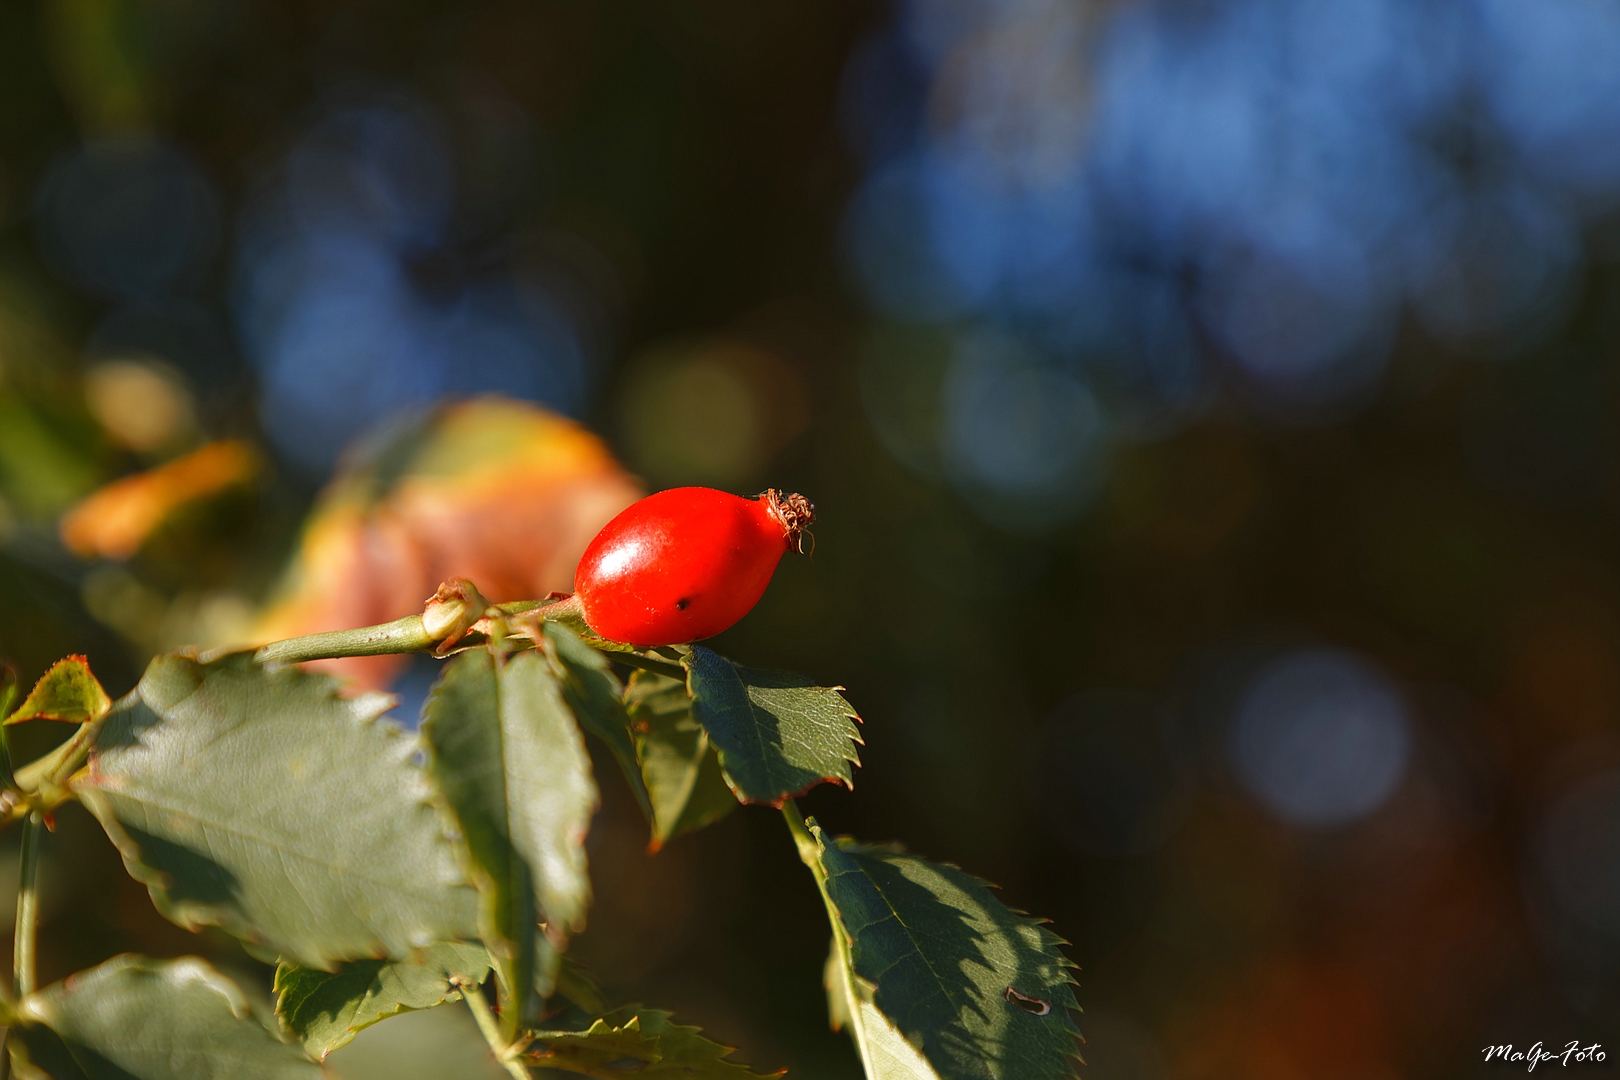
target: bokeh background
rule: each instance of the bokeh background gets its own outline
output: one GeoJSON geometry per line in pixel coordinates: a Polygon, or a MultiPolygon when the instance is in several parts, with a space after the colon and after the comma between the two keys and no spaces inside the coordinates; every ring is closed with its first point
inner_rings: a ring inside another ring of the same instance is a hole
{"type": "MultiPolygon", "coordinates": [[[[869,742],[854,793],[821,789],[802,802],[833,829],[907,845],[1001,883],[1008,903],[1052,918],[1078,963],[1089,1080],[1351,1080],[1481,1076],[1488,1043],[1620,1046],[1620,7],[1611,0],[906,0],[892,5],[722,0],[317,3],[304,0],[13,0],[0,8],[0,646],[25,683],[63,653],[85,651],[112,692],[126,691],[155,650],[403,615],[447,573],[468,573],[497,598],[563,587],[584,537],[639,489],[683,484],[804,490],[820,510],[814,557],[786,562],[762,605],[716,647],[848,686],[869,742]]],[[[848,1040],[826,1031],[821,904],[773,813],[747,809],[648,858],[644,825],[610,766],[590,850],[598,900],[576,953],[614,998],[673,1008],[764,1067],[807,1078],[857,1076],[848,1040]]],[[[42,976],[53,979],[122,950],[205,954],[265,995],[269,974],[221,935],[190,935],[161,921],[87,816],[69,808],[46,847],[42,976]]],[[[439,1009],[377,1027],[330,1061],[349,1078],[486,1075],[481,1047],[459,1014],[439,1009]]],[[[409,725],[433,670],[424,662],[346,672],[397,689],[409,725]]],[[[18,741],[39,749],[62,733],[23,728],[18,741]]]]}

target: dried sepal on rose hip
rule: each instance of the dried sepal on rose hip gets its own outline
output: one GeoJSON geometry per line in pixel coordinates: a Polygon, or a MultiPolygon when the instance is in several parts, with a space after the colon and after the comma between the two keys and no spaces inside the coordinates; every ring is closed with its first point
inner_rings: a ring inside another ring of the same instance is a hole
{"type": "Polygon", "coordinates": [[[578,566],[575,579],[576,593],[586,625],[604,638],[645,648],[700,640],[722,632],[746,615],[763,595],[782,556],[789,550],[801,550],[805,530],[814,520],[814,508],[804,496],[770,490],[752,499],[708,488],[688,487],[660,491],[635,503],[609,522],[590,543],[578,566]]]}

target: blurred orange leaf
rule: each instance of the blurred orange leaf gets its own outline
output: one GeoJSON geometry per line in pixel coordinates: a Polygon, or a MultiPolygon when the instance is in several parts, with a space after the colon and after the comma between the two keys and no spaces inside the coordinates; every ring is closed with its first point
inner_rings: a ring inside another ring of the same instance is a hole
{"type": "MultiPolygon", "coordinates": [[[[601,440],[580,425],[533,405],[492,396],[448,405],[355,451],[314,507],[274,603],[261,620],[254,638],[260,641],[373,624],[420,612],[441,581],[469,579],[493,602],[538,597],[569,588],[581,552],[602,525],[643,493],[601,440]]],[[[322,667],[370,687],[384,686],[404,661],[397,656],[320,661],[322,667]]]]}
{"type": "Polygon", "coordinates": [[[126,559],[135,554],[150,536],[179,508],[250,480],[256,473],[259,458],[249,443],[226,440],[212,443],[150,470],[124,478],[102,487],[67,512],[60,521],[59,533],[65,545],[78,556],[126,559]]]}

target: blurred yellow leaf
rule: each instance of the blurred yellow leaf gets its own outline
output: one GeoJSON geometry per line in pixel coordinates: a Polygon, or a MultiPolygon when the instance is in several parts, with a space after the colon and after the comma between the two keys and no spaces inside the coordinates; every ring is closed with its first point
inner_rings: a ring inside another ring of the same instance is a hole
{"type": "MultiPolygon", "coordinates": [[[[643,493],[600,439],[579,425],[533,405],[492,396],[448,405],[356,452],[316,503],[273,605],[261,620],[254,638],[260,641],[379,623],[420,611],[441,581],[456,577],[471,579],[492,602],[543,596],[570,587],[579,556],[599,528],[643,493]]],[[[383,686],[404,661],[396,656],[323,661],[323,667],[368,686],[383,686]]]]}
{"type": "Polygon", "coordinates": [[[196,429],[195,408],[191,394],[182,377],[167,365],[159,361],[126,358],[100,362],[86,371],[84,378],[86,402],[91,412],[112,440],[138,453],[149,453],[182,443],[194,435],[196,429]]]}
{"type": "Polygon", "coordinates": [[[81,557],[128,558],[179,508],[250,480],[257,470],[257,454],[249,444],[237,441],[221,441],[210,444],[156,468],[115,481],[90,495],[62,517],[58,530],[65,545],[81,557]]]}

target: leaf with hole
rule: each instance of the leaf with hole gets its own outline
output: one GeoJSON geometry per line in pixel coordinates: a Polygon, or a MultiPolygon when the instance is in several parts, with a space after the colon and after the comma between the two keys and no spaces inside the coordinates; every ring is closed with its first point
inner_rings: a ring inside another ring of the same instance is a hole
{"type": "Polygon", "coordinates": [[[634,729],[640,770],[652,807],[652,840],[649,846],[655,852],[672,838],[696,830],[723,817],[739,804],[726,784],[717,755],[705,729],[693,716],[692,700],[683,681],[647,671],[633,673],[624,697],[634,729]]]}
{"type": "Polygon", "coordinates": [[[931,862],[893,847],[866,846],[846,838],[830,838],[812,821],[809,828],[816,850],[804,852],[821,882],[834,924],[835,948],[827,969],[832,1016],[849,1024],[870,1077],[885,1080],[937,1077],[941,1080],[1048,1080],[1075,1075],[1079,1034],[1070,1011],[1076,1009],[1070,963],[1058,949],[1063,942],[1040,922],[1004,906],[984,882],[952,866],[931,862]]]}
{"type": "Polygon", "coordinates": [[[56,1080],[320,1080],[326,1073],[296,1047],[282,1042],[256,1018],[239,988],[197,957],[163,962],[124,954],[38,992],[18,1003],[23,1025],[13,1031],[11,1043],[19,1077],[44,1077],[56,1080]]]}
{"type": "Polygon", "coordinates": [[[306,1051],[319,1060],[351,1041],[359,1030],[401,1012],[430,1008],[458,995],[457,985],[479,985],[487,975],[491,967],[488,951],[477,943],[442,943],[423,950],[419,955],[401,961],[367,960],[351,961],[332,973],[281,963],[275,972],[276,1012],[285,1028],[301,1040],[306,1051]]]}
{"type": "Polygon", "coordinates": [[[534,1031],[526,1057],[528,1064],[611,1080],[629,1075],[669,1080],[756,1080],[760,1076],[744,1065],[727,1059],[733,1050],[703,1037],[699,1028],[672,1023],[668,1012],[631,1005],[606,1014],[581,1031],[534,1031]]]}
{"type": "Polygon", "coordinates": [[[749,668],[735,664],[702,647],[694,645],[682,654],[695,716],[713,742],[730,786],[742,801],[780,806],[783,801],[825,781],[836,781],[852,787],[853,767],[860,764],[855,744],[861,743],[856,714],[836,688],[819,687],[801,675],[749,668]]]}
{"type": "MultiPolygon", "coordinates": [[[[582,927],[590,890],[583,844],[598,797],[582,737],[547,658],[531,650],[498,659],[486,648],[464,652],[447,663],[426,704],[421,732],[429,752],[428,767],[460,823],[481,895],[479,925],[507,988],[532,986],[536,980],[534,927],[543,918],[555,945],[582,927]]],[[[550,992],[550,972],[542,972],[541,997],[550,992]]]]}
{"type": "Polygon", "coordinates": [[[211,924],[306,967],[330,968],[345,960],[380,957],[402,959],[435,942],[477,937],[476,893],[466,884],[455,845],[426,774],[412,762],[418,744],[377,716],[391,701],[381,695],[344,700],[331,679],[292,668],[264,668],[243,654],[205,665],[181,654],[155,658],[135,691],[112,708],[98,734],[90,768],[73,787],[113,840],[132,876],[144,883],[163,914],[188,929],[211,924]]]}

